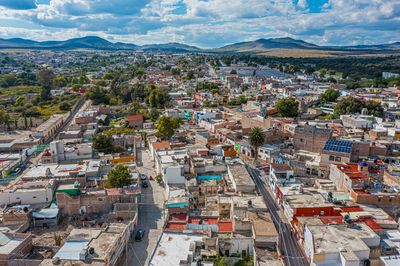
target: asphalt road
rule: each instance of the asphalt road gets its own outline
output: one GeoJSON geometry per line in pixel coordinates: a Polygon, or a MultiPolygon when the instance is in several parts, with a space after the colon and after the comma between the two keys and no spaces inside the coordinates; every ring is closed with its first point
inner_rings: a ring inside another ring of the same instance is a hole
{"type": "Polygon", "coordinates": [[[134,241],[134,233],[131,240],[128,245],[128,251],[126,263],[125,265],[134,266],[139,266],[148,265],[150,261],[152,253],[157,245],[158,241],[163,229],[164,221],[164,188],[159,185],[154,181],[155,173],[153,165],[148,150],[142,149],[138,149],[137,152],[139,169],[140,173],[144,173],[148,177],[152,176],[154,180],[148,180],[149,188],[142,188],[141,200],[139,204],[138,222],[137,229],[145,229],[145,234],[143,240],[139,242],[134,241]]]}
{"type": "Polygon", "coordinates": [[[248,170],[252,177],[259,191],[263,197],[266,204],[269,210],[274,223],[279,233],[279,240],[278,247],[280,251],[284,258],[285,265],[290,266],[305,266],[309,265],[302,252],[296,240],[292,234],[290,226],[282,220],[282,219],[279,215],[279,208],[273,199],[271,195],[267,186],[262,179],[259,170],[256,169],[249,165],[246,165],[248,170]]]}

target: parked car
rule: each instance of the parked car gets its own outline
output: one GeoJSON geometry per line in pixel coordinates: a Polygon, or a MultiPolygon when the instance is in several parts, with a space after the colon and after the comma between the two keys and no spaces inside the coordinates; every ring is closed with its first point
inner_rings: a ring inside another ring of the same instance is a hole
{"type": "Polygon", "coordinates": [[[148,178],[147,177],[146,175],[142,173],[141,175],[140,173],[140,178],[143,182],[144,181],[148,178]]]}
{"type": "Polygon", "coordinates": [[[147,181],[142,181],[142,188],[147,188],[148,186],[148,185],[147,181]]]}
{"type": "Polygon", "coordinates": [[[145,232],[145,230],[143,229],[138,229],[135,234],[135,241],[141,241],[143,239],[145,232]]]}

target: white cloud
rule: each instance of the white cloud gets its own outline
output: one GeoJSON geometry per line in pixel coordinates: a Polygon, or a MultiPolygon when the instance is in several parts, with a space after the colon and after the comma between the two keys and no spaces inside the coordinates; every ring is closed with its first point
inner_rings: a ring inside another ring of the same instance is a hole
{"type": "Polygon", "coordinates": [[[310,12],[312,2],[305,0],[294,1],[290,0],[207,0],[51,0],[49,5],[37,4],[32,0],[22,0],[35,3],[35,9],[5,8],[0,6],[0,25],[4,27],[0,32],[0,37],[13,36],[21,36],[36,39],[59,39],[58,33],[63,38],[68,36],[99,35],[118,41],[131,41],[140,44],[158,42],[181,41],[206,47],[217,46],[232,42],[261,38],[289,36],[322,44],[379,43],[397,41],[400,35],[400,0],[330,0],[320,5],[321,12],[310,12]],[[5,31],[7,24],[2,20],[27,21],[18,27],[5,31]],[[28,28],[33,22],[41,31],[28,28]]]}

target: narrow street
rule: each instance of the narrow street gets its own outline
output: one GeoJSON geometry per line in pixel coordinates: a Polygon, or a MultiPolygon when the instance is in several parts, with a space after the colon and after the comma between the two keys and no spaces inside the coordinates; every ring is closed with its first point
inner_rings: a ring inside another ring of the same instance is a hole
{"type": "Polygon", "coordinates": [[[284,257],[285,265],[290,266],[304,266],[308,265],[307,261],[304,256],[296,240],[292,235],[290,226],[285,222],[283,220],[279,214],[280,210],[271,195],[269,189],[262,179],[259,170],[255,169],[251,165],[246,165],[249,172],[253,178],[259,191],[263,197],[266,204],[268,208],[274,223],[279,233],[279,242],[278,247],[284,257]]]}
{"type": "MultiPolygon", "coordinates": [[[[129,244],[128,251],[127,265],[132,266],[139,266],[148,265],[159,238],[162,232],[162,228],[164,224],[164,214],[163,210],[164,200],[164,188],[157,184],[157,182],[153,180],[148,180],[149,186],[148,188],[142,188],[141,202],[139,207],[138,222],[137,229],[145,229],[145,235],[142,241],[138,242],[134,241],[134,233],[129,244]]],[[[149,151],[144,149],[139,149],[137,154],[139,161],[138,163],[140,172],[146,174],[147,177],[155,177],[155,172],[149,151]]]]}

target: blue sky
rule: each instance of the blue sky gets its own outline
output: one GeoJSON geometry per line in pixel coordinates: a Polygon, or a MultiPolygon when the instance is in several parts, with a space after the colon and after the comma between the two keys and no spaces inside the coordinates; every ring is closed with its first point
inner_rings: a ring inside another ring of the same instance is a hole
{"type": "Polygon", "coordinates": [[[400,0],[0,0],[0,38],[9,38],[18,37],[39,40],[62,40],[75,37],[94,35],[113,41],[131,42],[137,44],[180,42],[207,48],[220,46],[236,42],[254,40],[259,38],[290,37],[300,39],[321,45],[340,45],[373,44],[400,41],[400,0]]]}

